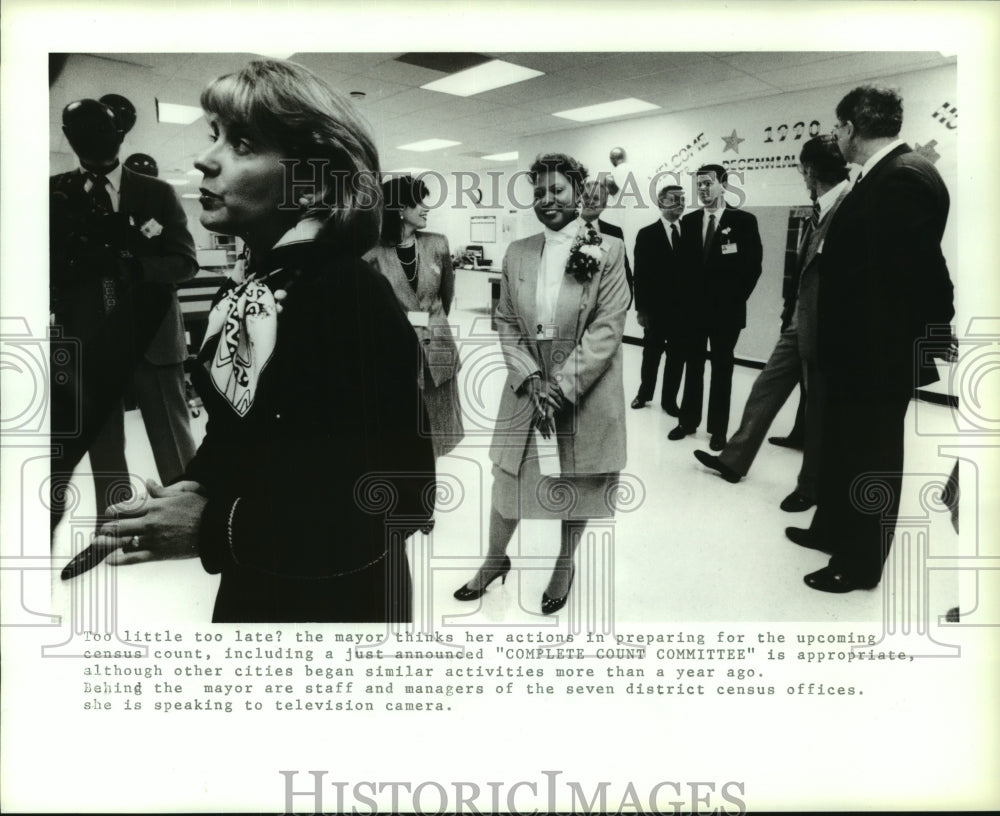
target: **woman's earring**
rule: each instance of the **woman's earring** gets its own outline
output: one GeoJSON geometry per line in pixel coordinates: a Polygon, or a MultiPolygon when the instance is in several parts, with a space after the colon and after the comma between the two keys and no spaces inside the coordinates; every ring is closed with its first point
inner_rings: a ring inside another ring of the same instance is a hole
{"type": "Polygon", "coordinates": [[[308,196],[302,195],[298,200],[299,207],[302,209],[309,209],[312,203],[308,196]]]}

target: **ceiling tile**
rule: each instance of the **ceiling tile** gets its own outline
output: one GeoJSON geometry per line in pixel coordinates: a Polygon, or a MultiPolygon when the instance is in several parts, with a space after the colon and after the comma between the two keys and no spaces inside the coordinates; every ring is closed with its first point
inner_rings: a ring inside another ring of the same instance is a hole
{"type": "Polygon", "coordinates": [[[407,86],[378,79],[365,74],[359,74],[330,84],[345,93],[349,93],[353,91],[363,91],[366,95],[366,100],[377,101],[388,99],[409,89],[407,86]]]}
{"type": "Polygon", "coordinates": [[[410,88],[383,99],[364,99],[356,102],[359,109],[364,113],[388,119],[404,116],[413,112],[425,110],[440,104],[440,95],[420,89],[410,88]]]}
{"type": "Polygon", "coordinates": [[[608,58],[613,52],[575,52],[551,53],[509,52],[503,53],[493,53],[489,56],[525,67],[541,71],[546,74],[551,74],[565,70],[577,70],[585,65],[608,58]]]}
{"type": "Polygon", "coordinates": [[[759,78],[784,90],[810,88],[861,80],[876,76],[947,63],[938,52],[913,52],[881,53],[861,53],[835,57],[829,60],[759,74],[759,78]]]}
{"type": "Polygon", "coordinates": [[[638,53],[632,54],[626,53],[611,56],[596,63],[592,63],[582,69],[576,69],[582,74],[584,79],[592,82],[604,80],[609,81],[634,78],[657,73],[676,67],[675,63],[671,55],[666,53],[638,53]]]}
{"type": "Polygon", "coordinates": [[[518,105],[571,92],[579,87],[580,79],[574,76],[556,75],[545,75],[476,95],[478,99],[504,105],[518,105]]]}
{"type": "Polygon", "coordinates": [[[826,61],[837,57],[852,56],[854,52],[845,52],[827,51],[825,52],[752,52],[736,53],[717,57],[718,60],[747,73],[758,74],[813,63],[826,61]]]}
{"type": "MultiPolygon", "coordinates": [[[[558,111],[568,110],[612,101],[622,97],[610,94],[605,90],[595,87],[584,87],[573,91],[544,99],[524,103],[523,107],[546,114],[552,114],[558,111]]],[[[636,92],[634,88],[630,96],[634,96],[636,92]]]]}
{"type": "Polygon", "coordinates": [[[460,98],[456,97],[451,100],[440,100],[439,94],[439,104],[422,109],[428,113],[436,116],[442,121],[449,121],[472,116],[479,116],[503,109],[505,106],[475,98],[460,98]]]}
{"type": "Polygon", "coordinates": [[[389,59],[370,68],[365,72],[366,76],[376,79],[400,84],[410,87],[418,87],[447,75],[443,72],[400,62],[394,59],[389,59]]]}
{"type": "Polygon", "coordinates": [[[295,54],[294,61],[304,65],[324,77],[328,76],[327,72],[349,76],[364,73],[385,61],[396,59],[397,53],[360,52],[354,53],[317,53],[308,52],[295,54]]]}

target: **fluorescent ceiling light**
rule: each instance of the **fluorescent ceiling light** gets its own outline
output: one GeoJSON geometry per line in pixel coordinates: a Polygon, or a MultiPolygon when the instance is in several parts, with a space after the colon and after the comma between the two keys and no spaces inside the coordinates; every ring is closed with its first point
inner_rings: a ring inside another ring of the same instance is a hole
{"type": "Polygon", "coordinates": [[[542,75],[543,72],[500,60],[491,61],[450,75],[420,86],[424,89],[465,97],[513,84],[542,75]]]}
{"type": "Polygon", "coordinates": [[[431,151],[459,145],[462,142],[436,138],[432,138],[400,146],[397,149],[421,152],[431,151]]]}
{"type": "Polygon", "coordinates": [[[200,193],[187,193],[181,195],[181,198],[186,199],[200,199],[200,193]]]}
{"type": "Polygon", "coordinates": [[[488,160],[497,161],[513,161],[518,159],[519,155],[518,151],[512,151],[510,152],[493,154],[489,155],[485,155],[481,158],[488,160]]]}
{"type": "Polygon", "coordinates": [[[652,110],[659,109],[661,106],[634,98],[627,98],[553,113],[554,116],[575,121],[589,121],[620,116],[652,110]]]}
{"type": "Polygon", "coordinates": [[[197,169],[191,169],[186,172],[186,175],[193,176],[199,176],[203,175],[202,171],[201,171],[197,169]]]}
{"type": "Polygon", "coordinates": [[[173,186],[185,186],[191,184],[190,180],[186,179],[162,179],[173,186]]]}
{"type": "Polygon", "coordinates": [[[156,98],[157,120],[161,123],[169,123],[186,125],[195,122],[204,114],[200,107],[162,102],[156,98]]]}

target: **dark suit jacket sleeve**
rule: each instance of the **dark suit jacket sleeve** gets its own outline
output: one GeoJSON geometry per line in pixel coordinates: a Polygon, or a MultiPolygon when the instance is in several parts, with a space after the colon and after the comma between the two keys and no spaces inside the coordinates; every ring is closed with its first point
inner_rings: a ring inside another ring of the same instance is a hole
{"type": "Polygon", "coordinates": [[[137,228],[141,228],[148,218],[153,218],[161,225],[162,231],[158,236],[150,238],[139,235],[133,242],[133,251],[141,266],[144,280],[157,283],[179,283],[194,277],[198,270],[195,248],[192,237],[187,228],[187,219],[176,193],[171,186],[156,179],[144,178],[139,182],[144,188],[135,207],[129,204],[129,210],[134,213],[137,228]]]}
{"type": "Polygon", "coordinates": [[[632,299],[634,296],[634,275],[628,258],[628,254],[626,251],[624,258],[626,280],[630,295],[630,301],[629,305],[631,306],[632,299]]]}
{"type": "MultiPolygon", "coordinates": [[[[604,221],[599,218],[598,223],[601,232],[619,238],[624,242],[625,238],[623,230],[618,226],[604,221]]],[[[628,258],[628,254],[626,251],[624,260],[625,268],[625,275],[630,297],[629,306],[631,306],[634,295],[634,280],[633,271],[628,258]]]]}
{"type": "Polygon", "coordinates": [[[888,176],[885,183],[880,211],[884,213],[875,261],[886,276],[886,291],[895,291],[899,297],[911,301],[909,312],[914,324],[910,329],[919,338],[930,325],[948,324],[954,316],[953,287],[940,244],[947,211],[947,192],[937,189],[933,179],[919,167],[902,166],[888,176]]]}
{"type": "Polygon", "coordinates": [[[648,228],[642,228],[637,235],[634,250],[635,265],[634,284],[634,300],[636,313],[648,313],[654,304],[650,303],[652,292],[652,276],[655,270],[653,268],[654,261],[650,254],[649,246],[650,244],[648,228]]]}
{"type": "Polygon", "coordinates": [[[742,236],[740,251],[746,253],[744,261],[744,275],[742,280],[744,299],[748,299],[752,293],[761,275],[762,269],[762,242],[756,217],[749,213],[743,212],[742,236]]]}

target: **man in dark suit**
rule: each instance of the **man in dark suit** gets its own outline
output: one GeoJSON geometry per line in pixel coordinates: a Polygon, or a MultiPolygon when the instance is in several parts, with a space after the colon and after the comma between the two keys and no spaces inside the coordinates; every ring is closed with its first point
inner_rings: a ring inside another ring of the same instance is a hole
{"type": "MultiPolygon", "coordinates": [[[[90,99],[69,104],[63,114],[64,131],[80,162],[79,169],[50,178],[50,190],[62,224],[71,226],[53,231],[53,242],[65,247],[68,235],[74,237],[64,254],[52,258],[53,321],[70,336],[82,339],[82,379],[77,398],[102,407],[87,412],[82,438],[94,473],[98,518],[104,515],[108,505],[124,499],[128,491],[128,470],[125,457],[123,390],[131,383],[150,441],[160,478],[165,485],[179,478],[194,453],[184,389],[183,363],[187,352],[175,284],[195,276],[198,268],[193,243],[182,208],[170,184],[130,171],[119,163],[118,154],[124,132],[112,107],[90,99]]],[[[65,482],[83,452],[53,459],[53,480],[65,482]]]]}
{"type": "Polygon", "coordinates": [[[805,576],[806,585],[821,591],[840,593],[877,586],[892,542],[902,483],[904,418],[915,388],[938,380],[935,365],[918,342],[929,335],[931,327],[949,323],[954,314],[952,284],[940,244],[949,209],[949,194],[936,168],[898,138],[902,123],[902,100],[894,91],[863,85],[849,92],[837,106],[834,134],[846,159],[861,166],[861,173],[830,226],[823,249],[819,280],[818,362],[829,392],[822,427],[825,455],[821,464],[818,508],[810,529],[788,528],[787,535],[798,544],[832,554],[828,567],[805,576]]]}
{"type": "Polygon", "coordinates": [[[815,364],[818,270],[822,247],[828,227],[848,191],[848,170],[835,138],[826,134],[805,142],[800,157],[800,170],[813,203],[813,215],[806,223],[789,277],[780,337],[765,367],[752,385],[738,430],[717,457],[700,450],[693,453],[702,464],[719,472],[727,481],[735,483],[747,475],[772,421],[800,380],[806,384],[805,450],[796,489],[781,502],[781,509],[790,512],[805,511],[816,503],[823,389],[815,364]]]}
{"type": "Polygon", "coordinates": [[[683,241],[679,220],[685,208],[684,189],[677,185],[666,185],[656,194],[662,218],[640,229],[637,235],[634,254],[636,262],[635,281],[635,300],[638,323],[644,328],[641,380],[638,393],[630,405],[635,409],[641,408],[653,398],[660,361],[666,347],[666,358],[660,405],[670,416],[679,416],[677,398],[684,367],[683,338],[687,324],[687,300],[681,289],[689,274],[687,267],[690,259],[687,243],[683,241]]]}
{"type": "Polygon", "coordinates": [[[728,427],[734,351],[739,334],[746,324],[746,303],[761,273],[762,247],[756,218],[750,213],[728,206],[724,199],[726,172],[722,165],[703,165],[697,172],[697,190],[701,208],[681,218],[682,232],[695,253],[692,277],[693,292],[690,308],[697,326],[686,354],[688,368],[678,425],[667,435],[670,440],[679,440],[694,432],[700,424],[702,416],[704,364],[707,344],[711,350],[711,381],[707,415],[707,426],[712,450],[719,451],[725,446],[728,427]]]}
{"type": "MultiPolygon", "coordinates": [[[[606,208],[609,190],[606,183],[603,179],[599,181],[590,180],[585,182],[583,191],[581,217],[589,226],[593,226],[598,233],[612,236],[624,240],[624,235],[621,227],[603,220],[600,216],[606,208]]],[[[631,306],[634,289],[634,282],[632,269],[626,252],[625,261],[626,279],[629,291],[629,306],[631,306]]]]}

